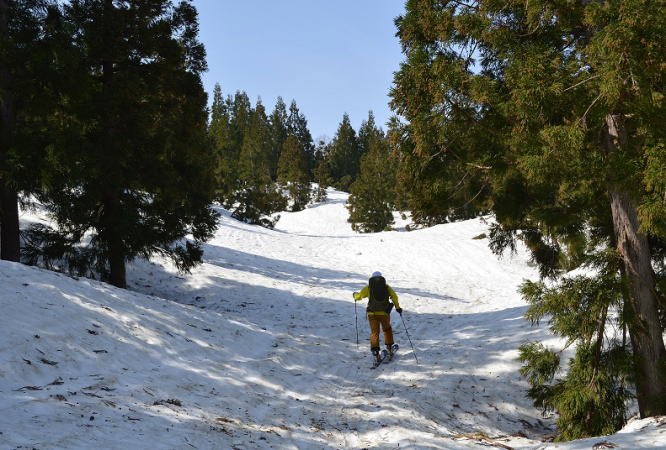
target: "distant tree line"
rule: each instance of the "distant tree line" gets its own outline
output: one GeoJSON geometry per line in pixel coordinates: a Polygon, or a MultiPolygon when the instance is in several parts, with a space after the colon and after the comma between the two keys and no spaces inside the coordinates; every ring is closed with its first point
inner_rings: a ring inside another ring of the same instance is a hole
{"type": "Polygon", "coordinates": [[[305,118],[293,100],[288,108],[281,97],[269,115],[260,99],[253,107],[245,91],[223,97],[220,85],[214,88],[209,135],[214,144],[214,154],[217,161],[216,172],[217,199],[232,211],[232,217],[251,223],[273,228],[279,216],[274,215],[281,210],[301,211],[311,202],[323,201],[326,197],[326,187],[331,186],[351,193],[348,205],[352,227],[359,231],[382,231],[393,222],[392,212],[396,205],[396,158],[391,152],[388,136],[377,125],[372,111],[356,133],[348,115],[344,115],[333,138],[328,142],[320,141],[315,146],[305,118]]]}
{"type": "Polygon", "coordinates": [[[253,106],[244,91],[225,97],[216,85],[210,110],[200,76],[206,67],[204,46],[198,41],[198,14],[190,1],[150,0],[73,0],[65,3],[52,0],[0,0],[0,257],[107,280],[117,286],[126,287],[126,263],[138,257],[168,256],[184,271],[201,261],[204,241],[212,236],[218,215],[211,206],[216,199],[232,211],[234,218],[273,228],[281,210],[300,211],[313,201],[324,201],[328,185],[352,192],[349,204],[351,226],[360,231],[379,231],[390,225],[395,204],[395,167],[386,135],[376,126],[372,112],[356,133],[346,113],[332,141],[314,143],[305,118],[294,101],[288,108],[281,98],[269,115],[260,100],[253,106]],[[19,205],[43,208],[53,221],[19,228],[19,205]]]}

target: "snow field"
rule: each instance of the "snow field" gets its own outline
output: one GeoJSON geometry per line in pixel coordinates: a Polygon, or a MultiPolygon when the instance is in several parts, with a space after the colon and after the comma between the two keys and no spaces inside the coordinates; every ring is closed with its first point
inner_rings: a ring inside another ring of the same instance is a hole
{"type": "MultiPolygon", "coordinates": [[[[500,260],[489,252],[486,239],[472,239],[488,229],[481,219],[408,232],[399,231],[360,235],[351,231],[344,206],[346,194],[329,190],[329,201],[297,213],[284,213],[274,231],[235,222],[224,210],[216,237],[205,246],[205,262],[189,275],[179,275],[168,262],[136,262],[129,268],[130,290],[121,290],[90,280],[75,280],[63,275],[0,261],[0,301],[3,338],[0,342],[0,448],[286,448],[426,448],[459,449],[491,445],[518,448],[589,448],[604,440],[629,448],[666,448],[666,422],[656,419],[630,422],[623,434],[557,445],[544,443],[539,439],[553,432],[553,419],[543,419],[525,396],[527,385],[518,374],[517,347],[527,339],[554,340],[543,327],[535,328],[521,318],[527,308],[515,290],[523,279],[537,277],[524,252],[500,260]],[[395,360],[371,372],[363,301],[355,305],[350,294],[361,289],[374,270],[380,270],[397,293],[419,361],[418,366],[398,314],[391,315],[395,337],[401,348],[395,360]],[[356,317],[360,343],[356,345],[356,317]]],[[[24,221],[45,220],[34,213],[24,213],[24,221]]]]}

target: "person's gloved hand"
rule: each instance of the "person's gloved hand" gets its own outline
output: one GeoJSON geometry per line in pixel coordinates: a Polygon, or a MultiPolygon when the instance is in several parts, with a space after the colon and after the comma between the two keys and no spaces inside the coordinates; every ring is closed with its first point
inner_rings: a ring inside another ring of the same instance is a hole
{"type": "Polygon", "coordinates": [[[354,292],[353,295],[354,300],[357,296],[359,294],[357,293],[359,292],[354,292]]]}
{"type": "Polygon", "coordinates": [[[396,312],[398,312],[401,316],[402,314],[402,308],[396,308],[396,312]]]}

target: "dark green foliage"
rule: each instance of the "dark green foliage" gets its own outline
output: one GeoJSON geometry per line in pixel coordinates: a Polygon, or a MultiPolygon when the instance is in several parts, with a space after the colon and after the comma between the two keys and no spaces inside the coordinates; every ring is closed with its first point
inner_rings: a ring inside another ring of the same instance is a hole
{"type": "Polygon", "coordinates": [[[203,48],[196,39],[198,30],[196,11],[187,1],[174,6],[170,1],[144,1],[132,2],[102,0],[92,1],[74,0],[64,6],[66,20],[74,33],[74,49],[80,64],[69,67],[70,76],[79,82],[67,102],[62,102],[60,113],[77,124],[62,132],[50,147],[48,171],[49,189],[40,195],[64,235],[81,239],[87,232],[91,233],[89,244],[102,273],[109,273],[108,280],[119,287],[125,287],[125,263],[137,257],[149,258],[157,253],[171,257],[180,268],[187,270],[201,259],[200,243],[211,236],[216,224],[216,216],[209,206],[213,197],[214,178],[210,147],[206,134],[206,97],[199,74],[206,68],[203,48]],[[190,234],[195,242],[184,240],[190,234]]]}
{"type": "MultiPolygon", "coordinates": [[[[496,253],[515,248],[519,240],[528,247],[543,277],[552,278],[551,288],[536,283],[524,285],[523,294],[532,304],[528,317],[533,319],[552,314],[551,328],[577,348],[566,376],[559,381],[533,383],[532,397],[560,413],[560,438],[566,439],[617,430],[624,422],[625,379],[633,382],[641,416],[666,414],[666,352],[663,341],[663,319],[666,306],[663,293],[665,184],[664,131],[666,80],[661,62],[666,58],[666,18],[659,4],[648,0],[563,2],[545,0],[485,1],[460,2],[408,0],[405,15],[395,20],[406,59],[395,76],[392,105],[408,124],[396,126],[391,138],[401,156],[397,182],[418,223],[430,224],[492,211],[498,223],[490,231],[490,246],[496,253]],[[595,275],[584,278],[562,278],[567,271],[583,266],[593,266],[595,275]]],[[[541,359],[526,356],[526,373],[540,370],[541,359]]]]}
{"type": "Polygon", "coordinates": [[[384,138],[384,132],[376,124],[373,111],[369,111],[367,119],[362,122],[358,132],[358,146],[359,155],[362,156],[370,152],[371,146],[373,141],[384,138]]]}
{"type": "Polygon", "coordinates": [[[308,155],[298,139],[294,136],[288,136],[284,142],[278,167],[278,182],[288,190],[291,203],[291,211],[299,211],[304,209],[310,201],[311,197],[311,190],[308,173],[309,159],[308,155]]]}
{"type": "Polygon", "coordinates": [[[266,115],[264,106],[261,102],[257,102],[255,109],[251,113],[251,117],[247,128],[243,137],[243,142],[239,156],[238,163],[238,175],[240,180],[253,184],[268,184],[272,182],[271,171],[271,143],[270,124],[266,115]]]}
{"type": "Polygon", "coordinates": [[[307,121],[304,115],[300,111],[295,101],[292,102],[289,109],[289,115],[287,121],[287,129],[288,135],[293,136],[298,140],[307,157],[308,176],[311,176],[314,166],[315,150],[312,137],[307,125],[307,121]]]}
{"type": "Polygon", "coordinates": [[[284,210],[286,206],[286,202],[281,193],[273,183],[256,185],[244,181],[240,189],[234,194],[237,202],[234,208],[232,215],[233,218],[252,224],[259,225],[268,228],[273,228],[279,219],[279,215],[275,216],[271,216],[274,212],[284,210]]]}
{"type": "Polygon", "coordinates": [[[273,228],[279,217],[271,218],[270,216],[276,212],[284,209],[286,202],[272,178],[272,155],[271,126],[261,102],[257,102],[256,107],[251,110],[249,121],[242,138],[242,145],[237,164],[239,187],[233,194],[233,217],[248,223],[273,228]]]}
{"type": "Polygon", "coordinates": [[[642,219],[642,226],[644,231],[658,236],[666,237],[666,144],[662,143],[657,145],[648,147],[645,152],[645,167],[643,183],[645,184],[647,191],[639,210],[642,219]]]}
{"type": "Polygon", "coordinates": [[[328,144],[323,141],[320,141],[317,146],[315,152],[315,159],[314,180],[317,185],[314,194],[314,202],[321,202],[325,201],[327,197],[326,188],[331,185],[332,181],[330,175],[330,168],[328,160],[328,144]]]}
{"type": "Polygon", "coordinates": [[[630,355],[620,347],[599,353],[582,343],[577,349],[575,357],[569,361],[569,370],[564,378],[554,378],[561,362],[558,355],[539,344],[529,343],[520,347],[520,360],[525,364],[521,370],[521,374],[526,377],[532,386],[528,392],[535,405],[545,412],[557,411],[559,415],[557,422],[560,433],[557,440],[561,441],[600,435],[612,434],[625,423],[625,403],[631,396],[625,385],[629,368],[630,355]]]}
{"type": "Polygon", "coordinates": [[[348,191],[352,183],[358,174],[360,162],[360,152],[358,140],[355,131],[352,126],[348,115],[344,114],[342,121],[339,125],[337,132],[329,146],[328,161],[330,169],[330,174],[333,181],[333,185],[338,189],[348,191]]]}
{"type": "Polygon", "coordinates": [[[229,100],[225,101],[222,96],[222,92],[218,83],[214,87],[213,97],[212,112],[208,132],[212,142],[214,154],[217,161],[215,169],[216,196],[219,201],[223,202],[230,197],[237,187],[237,171],[236,162],[238,157],[239,151],[236,144],[232,126],[232,110],[229,100]]]}
{"type": "Polygon", "coordinates": [[[527,343],[520,347],[520,359],[524,363],[520,373],[527,378],[531,385],[528,395],[534,400],[534,404],[546,411],[558,411],[559,440],[613,433],[625,423],[625,402],[632,397],[626,386],[631,370],[631,355],[622,331],[623,319],[612,312],[623,312],[621,280],[611,273],[607,273],[595,278],[584,277],[566,278],[557,287],[548,288],[542,283],[526,282],[521,288],[522,295],[531,305],[525,317],[537,324],[543,317],[548,317],[549,326],[553,333],[567,340],[569,345],[575,344],[575,357],[569,361],[567,373],[561,378],[554,378],[561,362],[557,353],[548,350],[538,343],[527,343]]]}
{"type": "Polygon", "coordinates": [[[18,203],[19,195],[34,193],[40,188],[43,182],[41,173],[47,147],[58,130],[70,121],[66,116],[55,117],[53,113],[60,99],[61,91],[75,86],[76,77],[69,75],[67,66],[71,61],[70,40],[63,22],[61,11],[54,2],[43,0],[28,0],[16,1],[2,0],[0,4],[0,258],[18,262],[20,252],[18,203]]]}
{"type": "Polygon", "coordinates": [[[233,211],[232,216],[240,220],[272,228],[280,216],[271,217],[275,213],[286,208],[290,198],[292,211],[302,210],[309,203],[311,195],[310,181],[312,181],[316,155],[305,117],[293,100],[288,112],[282,98],[278,98],[275,108],[269,117],[261,101],[253,108],[245,93],[237,92],[233,99],[229,98],[222,104],[220,92],[214,98],[209,135],[216,144],[219,201],[233,211]],[[289,199],[285,198],[280,191],[284,188],[288,194],[289,199]]]}
{"type": "Polygon", "coordinates": [[[416,148],[412,136],[411,125],[406,125],[394,117],[389,123],[389,139],[393,153],[399,160],[396,176],[396,202],[401,210],[411,210],[412,219],[416,224],[430,226],[455,220],[469,219],[488,212],[488,198],[490,190],[487,184],[485,169],[478,168],[476,164],[470,165],[460,161],[460,156],[452,150],[436,150],[440,147],[432,147],[433,155],[426,155],[416,148]]]}
{"type": "Polygon", "coordinates": [[[374,126],[372,114],[371,113],[368,122],[364,123],[363,131],[368,149],[366,154],[362,155],[360,173],[351,186],[349,199],[347,207],[350,213],[348,220],[352,225],[352,229],[362,232],[379,232],[387,229],[394,223],[393,210],[395,195],[394,187],[395,183],[395,163],[389,151],[388,143],[382,131],[374,126]],[[368,127],[372,124],[372,130],[368,127]]]}
{"type": "Polygon", "coordinates": [[[271,175],[273,180],[277,180],[278,175],[277,173],[279,160],[285,140],[289,134],[289,126],[288,122],[289,118],[286,107],[286,105],[281,97],[278,97],[275,107],[269,118],[271,131],[271,175]]]}
{"type": "Polygon", "coordinates": [[[108,269],[105,261],[97,259],[97,256],[92,247],[80,245],[81,237],[74,235],[67,235],[44,225],[35,225],[21,234],[25,243],[22,252],[22,261],[29,265],[39,265],[50,270],[65,271],[78,276],[83,276],[95,279],[99,276],[108,278],[108,269]]]}
{"type": "Polygon", "coordinates": [[[554,397],[560,393],[551,383],[552,383],[560,366],[560,359],[559,354],[543,346],[543,344],[534,342],[528,342],[519,347],[520,354],[519,358],[523,365],[520,370],[521,375],[527,379],[531,386],[528,394],[534,401],[535,406],[542,409],[543,413],[547,413],[555,410],[553,403],[554,397]]]}

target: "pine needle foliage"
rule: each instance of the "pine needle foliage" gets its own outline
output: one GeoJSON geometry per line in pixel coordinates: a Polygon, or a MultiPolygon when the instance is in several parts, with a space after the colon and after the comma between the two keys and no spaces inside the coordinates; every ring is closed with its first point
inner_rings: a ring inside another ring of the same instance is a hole
{"type": "Polygon", "coordinates": [[[336,133],[329,147],[328,158],[328,162],[330,169],[330,174],[333,181],[333,185],[338,189],[348,191],[359,172],[360,156],[360,149],[357,134],[351,124],[349,116],[345,113],[342,120],[339,125],[336,133]]]}
{"type": "Polygon", "coordinates": [[[309,157],[305,150],[299,141],[295,136],[288,136],[284,142],[278,166],[278,182],[287,190],[291,204],[291,211],[300,211],[304,209],[310,201],[312,194],[308,176],[309,166],[309,157]]]}
{"type": "Polygon", "coordinates": [[[350,214],[348,220],[352,225],[353,230],[361,232],[378,232],[386,230],[394,223],[393,212],[395,200],[395,163],[389,151],[388,143],[383,132],[376,128],[372,133],[367,131],[363,134],[368,135],[366,146],[368,150],[361,158],[360,174],[352,184],[347,206],[350,214]]]}
{"type": "Polygon", "coordinates": [[[392,106],[405,120],[397,139],[400,150],[399,184],[413,188],[406,196],[417,219],[426,224],[452,219],[457,211],[470,215],[493,211],[498,223],[490,231],[491,248],[499,254],[521,242],[531,251],[532,258],[549,284],[527,283],[521,291],[531,305],[527,318],[536,322],[547,315],[552,330],[576,350],[562,378],[555,378],[556,360],[539,347],[523,347],[524,372],[532,382],[530,394],[540,405],[558,411],[561,440],[615,431],[624,423],[627,392],[633,391],[642,417],[666,414],[666,349],[664,345],[664,214],[666,202],[664,132],[666,79],[661,61],[666,60],[666,16],[660,3],[647,0],[596,0],[569,2],[547,0],[473,1],[407,0],[406,13],[395,21],[406,58],[394,79],[392,106]],[[566,272],[583,267],[592,268],[586,278],[571,278],[566,272]]]}
{"type": "MultiPolygon", "coordinates": [[[[174,5],[171,1],[72,0],[63,4],[63,20],[71,34],[67,75],[77,82],[76,87],[62,90],[59,104],[53,115],[67,125],[59,128],[50,143],[44,174],[46,188],[38,196],[52,215],[61,233],[78,241],[85,238],[100,274],[108,274],[107,280],[118,287],[126,287],[126,263],[138,257],[149,258],[158,254],[170,257],[184,271],[201,261],[201,245],[215,230],[217,216],[211,208],[214,182],[210,147],[206,134],[206,96],[200,75],[206,68],[204,47],[197,40],[198,22],[196,9],[187,1],[174,5]]],[[[54,236],[46,232],[44,239],[54,236]]]]}

